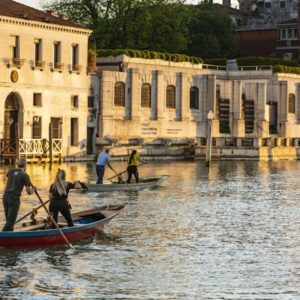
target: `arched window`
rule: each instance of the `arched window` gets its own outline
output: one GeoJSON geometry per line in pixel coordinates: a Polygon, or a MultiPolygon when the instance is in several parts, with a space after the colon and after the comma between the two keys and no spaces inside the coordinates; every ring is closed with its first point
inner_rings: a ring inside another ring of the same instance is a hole
{"type": "Polygon", "coordinates": [[[144,107],[151,107],[151,85],[146,83],[143,83],[141,89],[141,106],[144,107]]]}
{"type": "Polygon", "coordinates": [[[198,87],[194,86],[190,88],[190,108],[193,109],[199,109],[199,91],[198,87]]]}
{"type": "Polygon", "coordinates": [[[293,113],[294,115],[295,111],[295,94],[291,94],[293,93],[289,94],[288,103],[288,113],[293,113]]]}
{"type": "Polygon", "coordinates": [[[166,107],[169,108],[175,108],[176,106],[176,89],[174,85],[168,85],[166,89],[166,107]]]}
{"type": "Polygon", "coordinates": [[[119,106],[125,106],[125,83],[121,82],[117,82],[115,83],[114,96],[114,105],[119,106]]]}

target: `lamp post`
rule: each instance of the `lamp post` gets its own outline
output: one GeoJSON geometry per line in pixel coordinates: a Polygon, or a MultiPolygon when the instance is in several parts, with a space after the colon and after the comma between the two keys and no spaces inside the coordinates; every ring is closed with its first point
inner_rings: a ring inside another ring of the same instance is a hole
{"type": "Polygon", "coordinates": [[[214,115],[212,111],[210,110],[207,115],[207,121],[208,119],[207,128],[207,134],[206,141],[207,139],[206,148],[206,161],[205,165],[208,167],[210,166],[211,158],[212,140],[212,121],[214,117],[214,115]]]}

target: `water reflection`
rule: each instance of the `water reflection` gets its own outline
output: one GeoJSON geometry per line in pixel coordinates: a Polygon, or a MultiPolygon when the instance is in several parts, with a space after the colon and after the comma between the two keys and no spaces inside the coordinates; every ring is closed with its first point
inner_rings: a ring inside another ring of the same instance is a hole
{"type": "MultiPolygon", "coordinates": [[[[217,299],[296,299],[300,297],[300,227],[299,162],[213,162],[209,170],[202,162],[177,162],[151,163],[144,165],[139,171],[141,176],[166,174],[171,176],[161,188],[136,192],[86,193],[71,192],[70,199],[74,210],[114,203],[128,203],[124,211],[99,235],[92,241],[78,244],[73,251],[63,247],[30,251],[0,251],[0,298],[24,299],[24,295],[30,295],[30,299],[217,299]]],[[[58,167],[65,168],[69,180],[83,180],[96,178],[94,165],[83,163],[49,167],[40,165],[29,166],[28,171],[34,183],[40,188],[43,199],[47,200],[49,184],[53,181],[58,167]]],[[[35,196],[23,196],[20,215],[39,204],[35,196]]],[[[117,170],[124,170],[127,164],[122,162],[113,164],[117,170]]],[[[7,166],[0,175],[0,183],[3,189],[7,166]]],[[[3,208],[0,206],[0,227],[3,223],[3,208]]],[[[107,177],[114,175],[107,169],[107,177]]]]}

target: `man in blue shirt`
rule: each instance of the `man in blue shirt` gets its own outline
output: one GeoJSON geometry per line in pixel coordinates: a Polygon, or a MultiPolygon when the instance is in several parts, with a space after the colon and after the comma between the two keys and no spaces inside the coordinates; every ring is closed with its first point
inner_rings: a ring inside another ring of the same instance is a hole
{"type": "Polygon", "coordinates": [[[96,169],[97,177],[98,177],[97,184],[103,184],[103,179],[105,170],[105,166],[108,165],[108,167],[116,173],[116,172],[112,167],[110,163],[109,149],[105,149],[105,150],[101,152],[98,156],[96,165],[96,169]]]}

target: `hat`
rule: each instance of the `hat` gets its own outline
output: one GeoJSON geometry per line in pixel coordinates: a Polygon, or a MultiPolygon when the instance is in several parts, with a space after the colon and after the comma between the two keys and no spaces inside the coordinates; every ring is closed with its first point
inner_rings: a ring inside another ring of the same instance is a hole
{"type": "Polygon", "coordinates": [[[26,165],[26,159],[24,158],[20,158],[17,165],[19,168],[24,168],[26,165]]]}

